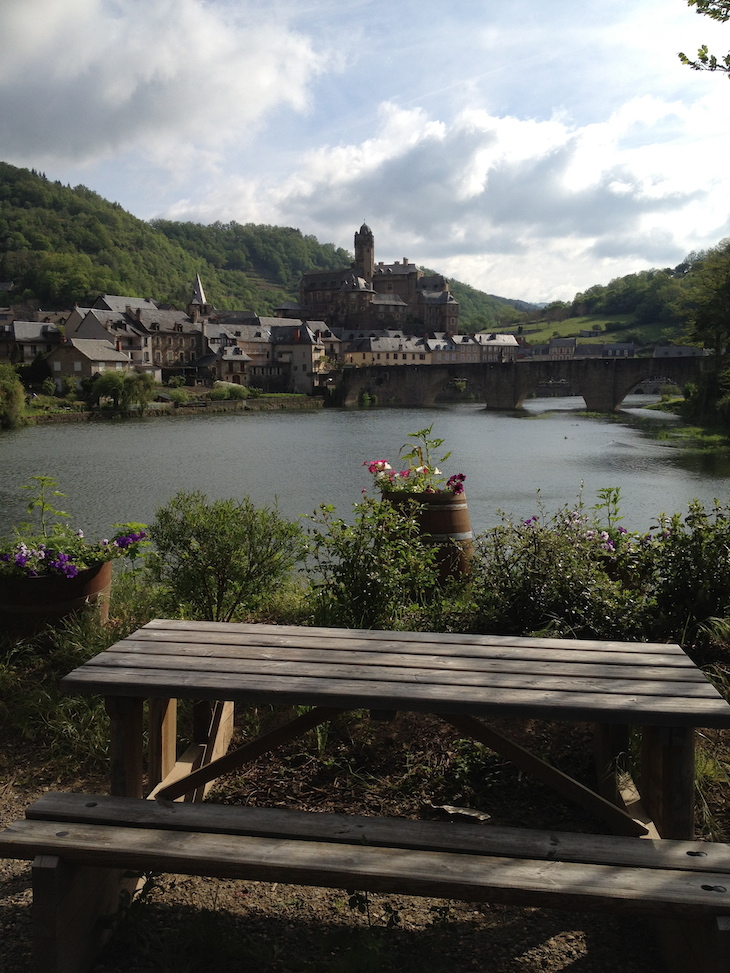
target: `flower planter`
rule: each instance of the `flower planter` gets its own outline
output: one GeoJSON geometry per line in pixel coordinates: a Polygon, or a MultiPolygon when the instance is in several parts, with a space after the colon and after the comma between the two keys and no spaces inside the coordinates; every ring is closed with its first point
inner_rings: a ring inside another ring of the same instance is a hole
{"type": "Polygon", "coordinates": [[[466,575],[473,550],[473,538],[465,492],[457,494],[451,492],[437,493],[411,493],[399,492],[383,494],[383,499],[404,510],[413,509],[413,515],[426,542],[437,547],[437,561],[441,579],[446,580],[466,575]]]}
{"type": "Polygon", "coordinates": [[[93,604],[98,606],[102,621],[107,621],[112,574],[112,562],[108,561],[96,567],[83,570],[75,577],[69,579],[59,575],[34,577],[0,576],[0,621],[16,635],[34,635],[46,626],[72,615],[87,606],[93,604]]]}

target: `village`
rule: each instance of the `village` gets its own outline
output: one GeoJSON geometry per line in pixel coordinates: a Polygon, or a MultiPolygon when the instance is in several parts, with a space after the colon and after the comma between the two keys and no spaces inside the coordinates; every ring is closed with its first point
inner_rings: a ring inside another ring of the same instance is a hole
{"type": "Polygon", "coordinates": [[[343,369],[368,366],[468,364],[507,362],[525,358],[555,360],[577,357],[634,357],[634,344],[579,343],[576,338],[554,338],[546,345],[531,347],[521,333],[459,333],[459,306],[443,276],[427,274],[406,258],[395,264],[376,263],[373,232],[364,223],[354,237],[355,260],[349,268],[305,274],[300,282],[298,303],[283,303],[271,317],[244,310],[220,310],[209,303],[199,274],[192,284],[190,299],[183,311],[155,299],[102,294],[88,307],[76,306],[71,310],[34,312],[33,320],[16,320],[12,308],[0,308],[0,362],[26,365],[44,358],[58,390],[110,370],[149,373],[159,385],[179,376],[188,385],[224,382],[256,388],[264,392],[293,392],[312,395],[337,386],[343,369]]]}

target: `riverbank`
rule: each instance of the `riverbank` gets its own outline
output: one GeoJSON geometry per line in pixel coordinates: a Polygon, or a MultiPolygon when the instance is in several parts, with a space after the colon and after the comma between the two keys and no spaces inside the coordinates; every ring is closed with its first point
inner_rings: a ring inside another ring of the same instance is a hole
{"type": "Polygon", "coordinates": [[[153,403],[143,411],[135,410],[130,414],[111,409],[101,409],[80,411],[42,412],[32,413],[28,417],[32,424],[87,422],[114,419],[121,419],[155,417],[177,417],[198,414],[211,415],[221,413],[288,411],[318,411],[323,407],[325,399],[303,395],[283,394],[244,399],[224,400],[215,400],[203,399],[195,402],[183,403],[153,403]]]}

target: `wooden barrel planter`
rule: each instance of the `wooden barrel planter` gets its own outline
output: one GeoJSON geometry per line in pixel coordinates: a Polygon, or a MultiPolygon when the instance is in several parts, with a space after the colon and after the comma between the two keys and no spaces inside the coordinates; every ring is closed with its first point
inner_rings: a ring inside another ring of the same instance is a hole
{"type": "Polygon", "coordinates": [[[468,575],[470,561],[473,550],[473,538],[465,493],[458,494],[446,493],[384,493],[382,498],[404,509],[412,508],[414,517],[426,542],[437,547],[437,561],[442,581],[468,575]]]}
{"type": "Polygon", "coordinates": [[[74,578],[66,578],[60,575],[33,577],[0,576],[0,621],[16,636],[28,636],[36,634],[47,626],[72,615],[89,605],[97,605],[103,622],[107,622],[112,575],[112,562],[108,561],[96,567],[83,570],[74,578]]]}

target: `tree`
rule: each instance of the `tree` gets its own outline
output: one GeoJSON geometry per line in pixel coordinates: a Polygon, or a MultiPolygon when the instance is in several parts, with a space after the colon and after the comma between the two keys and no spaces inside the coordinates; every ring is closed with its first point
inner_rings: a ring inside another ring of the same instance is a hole
{"type": "Polygon", "coordinates": [[[111,398],[115,409],[118,409],[124,392],[124,376],[122,372],[112,371],[105,371],[99,375],[94,381],[91,388],[93,399],[97,402],[103,397],[111,398]]]}
{"type": "Polygon", "coordinates": [[[714,350],[718,369],[730,345],[730,237],[707,252],[705,258],[693,271],[687,290],[685,305],[689,333],[691,338],[714,350]]]}
{"type": "MultiPolygon", "coordinates": [[[[719,58],[709,53],[707,45],[702,45],[698,50],[696,60],[692,59],[683,53],[678,54],[680,61],[694,70],[719,71],[726,73],[730,79],[730,52],[719,58]]],[[[730,0],[687,0],[688,6],[694,6],[698,14],[705,15],[719,22],[727,22],[730,18],[730,0]]]]}
{"type": "Polygon", "coordinates": [[[9,364],[0,363],[0,428],[7,429],[12,429],[22,425],[25,420],[25,396],[22,384],[14,368],[9,364]]]}
{"type": "Polygon", "coordinates": [[[147,565],[154,579],[164,586],[175,609],[192,618],[225,621],[243,617],[276,591],[298,560],[304,556],[305,547],[300,526],[281,517],[276,508],[256,508],[249,498],[208,501],[204,494],[179,492],[165,507],[159,509],[148,531],[156,549],[148,558],[147,565]]]}

